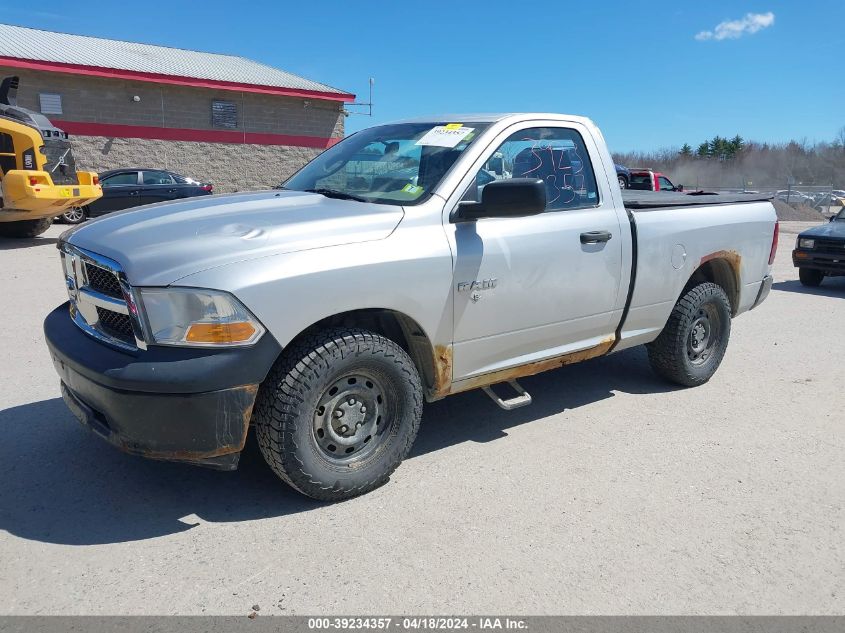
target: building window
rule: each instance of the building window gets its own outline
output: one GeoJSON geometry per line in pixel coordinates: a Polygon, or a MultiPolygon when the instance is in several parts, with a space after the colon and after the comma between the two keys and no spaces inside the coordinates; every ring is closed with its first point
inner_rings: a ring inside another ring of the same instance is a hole
{"type": "Polygon", "coordinates": [[[212,100],[212,126],[222,128],[235,129],[238,127],[237,120],[237,113],[236,104],[230,101],[212,100]]]}
{"type": "Polygon", "coordinates": [[[39,93],[40,108],[40,112],[44,114],[63,114],[62,105],[62,99],[60,94],[54,93],[39,93]]]}

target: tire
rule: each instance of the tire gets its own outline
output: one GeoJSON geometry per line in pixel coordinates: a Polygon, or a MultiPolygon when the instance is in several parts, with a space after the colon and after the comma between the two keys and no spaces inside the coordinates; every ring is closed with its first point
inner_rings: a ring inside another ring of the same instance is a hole
{"type": "Polygon", "coordinates": [[[32,238],[42,234],[51,226],[54,218],[44,218],[36,220],[28,220],[9,222],[0,222],[0,237],[17,238],[32,238]]]}
{"type": "Polygon", "coordinates": [[[651,366],[658,375],[671,382],[684,386],[698,386],[708,381],[718,368],[724,356],[730,338],[731,320],[730,303],[723,289],[714,283],[703,283],[688,290],[676,303],[665,327],[656,340],[647,345],[648,355],[651,366]]]}
{"type": "Polygon", "coordinates": [[[69,207],[59,218],[64,223],[74,225],[84,222],[88,217],[88,213],[86,207],[69,207]]]}
{"type": "Polygon", "coordinates": [[[819,287],[825,275],[823,271],[807,268],[799,268],[799,279],[802,285],[808,287],[819,287]]]}
{"type": "Polygon", "coordinates": [[[258,442],[264,458],[275,473],[296,490],[312,498],[325,501],[340,501],[366,493],[384,484],[409,452],[418,430],[422,413],[423,393],[419,375],[409,356],[398,344],[378,334],[355,328],[335,328],[307,336],[284,352],[260,387],[256,403],[255,423],[258,442]]]}
{"type": "Polygon", "coordinates": [[[619,175],[621,176],[618,176],[618,180],[620,188],[624,190],[628,188],[628,183],[627,179],[623,176],[619,175]]]}

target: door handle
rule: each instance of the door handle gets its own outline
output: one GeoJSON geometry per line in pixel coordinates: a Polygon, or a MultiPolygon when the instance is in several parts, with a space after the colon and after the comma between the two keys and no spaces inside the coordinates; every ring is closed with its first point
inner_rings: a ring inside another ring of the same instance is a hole
{"type": "Polygon", "coordinates": [[[593,244],[607,242],[612,238],[612,234],[608,231],[602,231],[594,231],[582,233],[580,235],[580,242],[583,244],[593,244]]]}
{"type": "Polygon", "coordinates": [[[137,191],[132,191],[128,192],[128,195],[134,196],[135,195],[139,195],[140,191],[135,190],[137,191]]]}

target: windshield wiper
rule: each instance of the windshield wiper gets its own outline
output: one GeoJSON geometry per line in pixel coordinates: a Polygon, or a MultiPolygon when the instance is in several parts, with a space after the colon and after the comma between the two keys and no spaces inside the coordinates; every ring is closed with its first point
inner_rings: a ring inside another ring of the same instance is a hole
{"type": "Polygon", "coordinates": [[[368,201],[364,198],[333,189],[323,188],[316,188],[314,189],[306,189],[305,192],[321,194],[326,197],[339,199],[359,201],[360,202],[366,202],[368,201]]]}

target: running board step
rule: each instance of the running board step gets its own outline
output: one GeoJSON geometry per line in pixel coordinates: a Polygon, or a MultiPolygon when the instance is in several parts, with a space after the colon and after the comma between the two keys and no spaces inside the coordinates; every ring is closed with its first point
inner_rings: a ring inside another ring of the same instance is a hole
{"type": "Polygon", "coordinates": [[[511,380],[506,382],[519,395],[509,399],[504,400],[495,393],[489,385],[481,388],[500,408],[508,411],[530,405],[532,401],[531,395],[521,387],[516,380],[511,380]]]}

